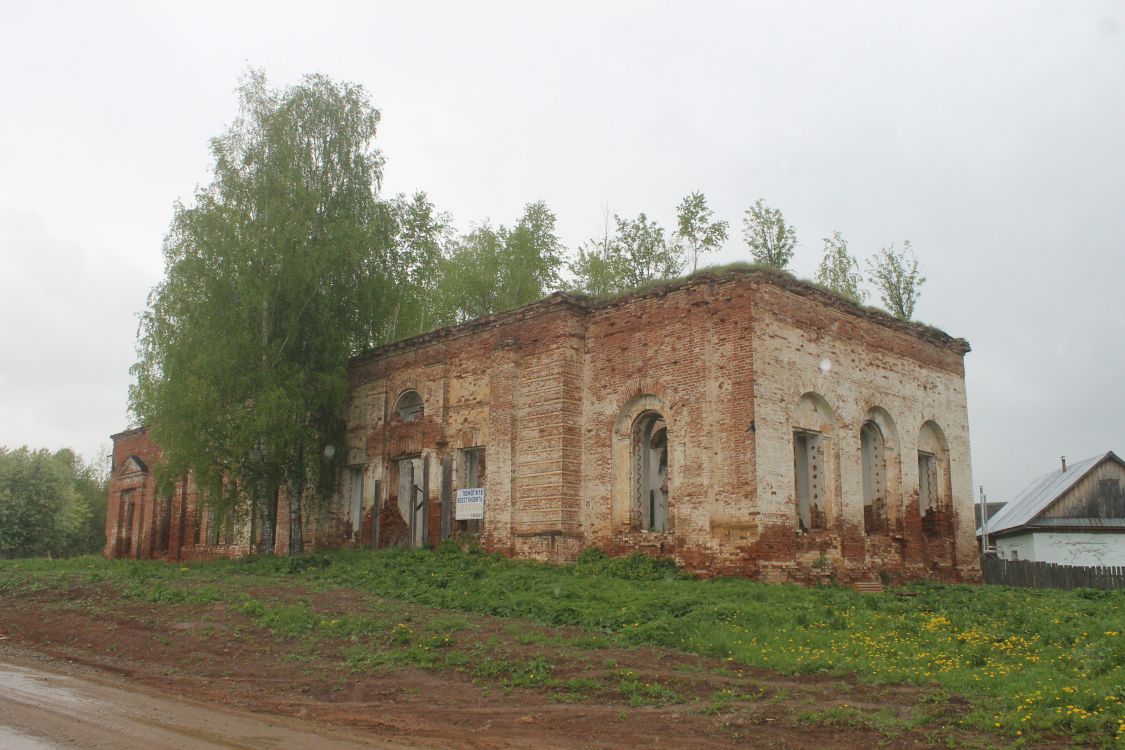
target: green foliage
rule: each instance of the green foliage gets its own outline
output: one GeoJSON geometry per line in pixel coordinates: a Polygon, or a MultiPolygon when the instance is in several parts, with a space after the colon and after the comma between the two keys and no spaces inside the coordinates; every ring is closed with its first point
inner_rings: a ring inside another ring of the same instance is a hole
{"type": "Polygon", "coordinates": [[[576,277],[576,287],[586,293],[599,296],[616,294],[635,289],[654,281],[674,278],[684,269],[684,250],[681,245],[669,243],[665,237],[664,229],[641,212],[634,221],[614,215],[615,231],[611,236],[607,230],[602,240],[591,240],[579,248],[576,260],[570,264],[571,273],[576,277]]]}
{"type": "Polygon", "coordinates": [[[794,253],[797,242],[795,229],[786,223],[780,210],[770,208],[759,198],[754,205],[745,211],[743,222],[743,237],[755,262],[780,270],[786,269],[794,253]]]}
{"type": "Polygon", "coordinates": [[[61,556],[82,555],[100,551],[105,542],[105,508],[107,500],[106,478],[67,448],[53,453],[43,450],[32,451],[25,446],[12,451],[0,446],[0,557],[61,556]]]}
{"type": "MultiPolygon", "coordinates": [[[[214,591],[256,591],[296,584],[304,588],[357,588],[384,597],[457,611],[522,618],[549,625],[571,625],[601,634],[598,645],[654,644],[788,673],[853,674],[866,683],[937,685],[945,695],[961,695],[982,708],[964,715],[964,724],[1008,736],[1061,733],[1087,745],[1112,744],[1125,715],[1125,631],[1121,627],[1125,591],[1038,591],[986,586],[911,585],[913,596],[871,595],[833,586],[814,589],[763,584],[743,579],[696,580],[661,575],[655,562],[646,575],[607,575],[610,557],[588,550],[579,564],[559,567],[490,555],[410,550],[357,551],[317,554],[318,563],[286,572],[270,557],[202,563],[180,568],[151,561],[0,561],[0,590],[15,591],[95,582],[127,592],[146,589],[163,592],[152,598],[173,607],[192,598],[174,592],[201,585],[200,601],[210,600],[214,591]]],[[[234,609],[271,631],[302,638],[367,638],[347,654],[351,668],[465,666],[510,685],[564,686],[553,677],[553,663],[483,650],[470,662],[449,645],[457,620],[420,628],[408,619],[390,623],[358,612],[340,616],[320,613],[307,604],[273,603],[229,593],[234,609]]],[[[637,703],[677,701],[674,691],[635,675],[617,674],[615,687],[637,703]]],[[[810,722],[831,724],[859,721],[843,707],[807,717],[810,722]]],[[[901,728],[887,717],[871,719],[891,732],[901,728]]],[[[636,561],[623,563],[626,572],[648,567],[636,561]]]]}
{"type": "Polygon", "coordinates": [[[863,303],[866,297],[866,292],[860,288],[861,276],[858,263],[848,252],[847,242],[839,231],[835,231],[832,238],[824,238],[824,253],[815,278],[818,283],[859,304],[863,303]]]}
{"type": "Polygon", "coordinates": [[[521,306],[539,300],[560,285],[559,272],[563,262],[563,247],[556,234],[556,217],[542,201],[528,204],[516,225],[510,229],[502,226],[494,227],[487,222],[476,227],[453,244],[453,249],[440,267],[440,281],[436,292],[440,311],[435,317],[435,322],[445,325],[458,323],[521,306]]]}
{"type": "Polygon", "coordinates": [[[439,283],[452,239],[452,219],[448,214],[438,211],[424,192],[417,192],[409,199],[401,195],[385,204],[390,231],[393,235],[387,269],[391,291],[386,297],[389,308],[384,314],[388,320],[384,340],[392,341],[398,338],[424,333],[437,325],[443,324],[447,316],[439,294],[439,283]]]}
{"type": "Polygon", "coordinates": [[[889,247],[881,248],[874,258],[868,259],[867,266],[870,281],[875,285],[879,292],[881,300],[886,309],[899,319],[911,320],[921,287],[927,279],[920,275],[917,259],[913,252],[909,241],[904,241],[902,251],[896,251],[893,242],[889,247]]]}
{"type": "Polygon", "coordinates": [[[692,272],[697,269],[700,254],[719,250],[722,244],[727,240],[729,224],[725,221],[712,221],[713,212],[707,205],[705,196],[700,192],[693,192],[683,199],[677,209],[677,227],[675,239],[682,252],[690,254],[692,261],[692,272]]]}
{"type": "MultiPolygon", "coordinates": [[[[215,163],[212,182],[198,191],[192,206],[178,205],[164,246],[165,278],[152,292],[142,320],[131,407],[138,421],[148,425],[165,452],[168,476],[181,476],[190,469],[202,486],[219,486],[218,477],[224,477],[234,499],[263,500],[281,482],[289,483],[295,517],[299,519],[306,486],[326,495],[335,477],[334,448],[342,441],[341,411],[347,391],[346,366],[349,356],[379,340],[383,329],[389,248],[386,211],[375,199],[383,161],[372,145],[379,117],[363,88],[313,75],[282,91],[270,89],[262,72],[251,72],[240,86],[240,117],[210,145],[215,163]]],[[[300,523],[292,523],[291,550],[301,550],[300,523]]]]}

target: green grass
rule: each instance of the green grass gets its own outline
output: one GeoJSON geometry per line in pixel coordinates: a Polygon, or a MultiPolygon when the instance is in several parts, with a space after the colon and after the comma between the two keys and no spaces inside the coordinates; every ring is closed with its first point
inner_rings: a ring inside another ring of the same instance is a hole
{"type": "MultiPolygon", "coordinates": [[[[97,559],[0,561],[0,595],[68,585],[105,585],[129,596],[168,606],[223,601],[273,632],[300,637],[356,637],[366,641],[356,646],[349,661],[353,666],[380,660],[434,666],[447,664],[443,642],[472,625],[456,612],[523,618],[547,625],[581,628],[566,645],[577,649],[648,644],[719,657],[736,667],[747,664],[792,673],[854,674],[864,683],[931,685],[948,695],[964,695],[977,707],[962,722],[1013,738],[1059,733],[1089,745],[1125,743],[1125,591],[1048,591],[919,583],[909,587],[916,596],[865,595],[846,589],[767,585],[741,579],[694,580],[666,561],[640,557],[609,559],[598,553],[585,553],[578,564],[560,567],[445,549],[436,552],[403,550],[322,552],[300,558],[264,557],[176,566],[144,561],[104,561],[97,559]],[[449,615],[424,624],[387,622],[362,614],[329,616],[317,613],[307,602],[267,603],[240,593],[243,588],[281,587],[286,580],[306,589],[355,588],[378,596],[451,610],[449,615]],[[376,656],[388,648],[397,656],[376,656]]],[[[494,656],[471,665],[508,686],[555,683],[550,666],[494,656]]],[[[618,678],[616,686],[633,702],[671,702],[675,695],[618,678]]],[[[517,640],[525,644],[554,643],[554,637],[528,633],[517,640]]],[[[852,721],[851,711],[835,718],[852,721]]]]}

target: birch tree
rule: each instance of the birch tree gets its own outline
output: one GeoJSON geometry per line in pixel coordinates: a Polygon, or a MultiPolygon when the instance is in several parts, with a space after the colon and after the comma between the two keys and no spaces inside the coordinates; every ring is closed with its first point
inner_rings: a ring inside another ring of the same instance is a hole
{"type": "Polygon", "coordinates": [[[693,192],[683,199],[677,209],[677,229],[675,235],[675,240],[691,258],[693,272],[697,270],[700,255],[704,253],[716,252],[728,238],[728,221],[712,221],[713,213],[707,204],[705,196],[700,192],[693,192]]]}
{"type": "Polygon", "coordinates": [[[797,242],[795,229],[786,223],[781,211],[767,206],[762,199],[758,199],[754,205],[745,211],[743,222],[743,237],[755,262],[780,270],[785,270],[793,256],[797,242]]]}
{"type": "Polygon", "coordinates": [[[164,247],[165,275],[151,293],[141,321],[130,408],[165,451],[166,470],[172,477],[194,471],[199,487],[235,488],[235,497],[248,501],[247,511],[264,524],[262,549],[268,553],[276,518],[268,518],[269,499],[277,486],[285,486],[290,508],[290,553],[301,554],[305,495],[323,499],[331,492],[343,450],[342,408],[347,391],[346,365],[351,355],[379,340],[385,322],[388,263],[392,258],[385,212],[377,198],[383,160],[374,145],[379,116],[363,87],[309,75],[292,87],[272,90],[261,72],[251,71],[240,84],[240,112],[229,129],[211,141],[212,177],[189,204],[176,204],[164,247]]]}
{"type": "Polygon", "coordinates": [[[882,303],[894,316],[903,320],[911,320],[922,285],[927,281],[920,273],[917,259],[913,252],[909,241],[904,241],[902,251],[896,251],[893,243],[888,247],[881,248],[873,258],[869,258],[867,264],[869,279],[878,289],[882,303]]]}
{"type": "Polygon", "coordinates": [[[862,280],[858,262],[849,254],[847,242],[837,230],[831,238],[824,238],[824,253],[816,274],[816,281],[859,304],[865,300],[866,292],[859,287],[862,280]]]}

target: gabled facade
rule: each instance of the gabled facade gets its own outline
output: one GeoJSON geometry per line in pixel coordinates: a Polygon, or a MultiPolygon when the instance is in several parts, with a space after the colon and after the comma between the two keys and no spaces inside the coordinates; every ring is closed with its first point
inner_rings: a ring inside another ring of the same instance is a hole
{"type": "Polygon", "coordinates": [[[1125,462],[1111,451],[1039,476],[988,521],[987,530],[990,542],[1003,559],[1036,561],[1079,566],[1123,566],[1125,560],[1125,462]]]}

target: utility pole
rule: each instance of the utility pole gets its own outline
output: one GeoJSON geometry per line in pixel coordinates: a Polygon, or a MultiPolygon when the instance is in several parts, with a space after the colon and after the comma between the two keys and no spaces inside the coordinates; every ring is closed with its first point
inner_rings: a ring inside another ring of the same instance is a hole
{"type": "Polygon", "coordinates": [[[987,503],[985,494],[982,485],[979,489],[980,497],[981,538],[981,554],[984,555],[988,553],[988,540],[987,525],[988,521],[987,512],[987,503]]]}

